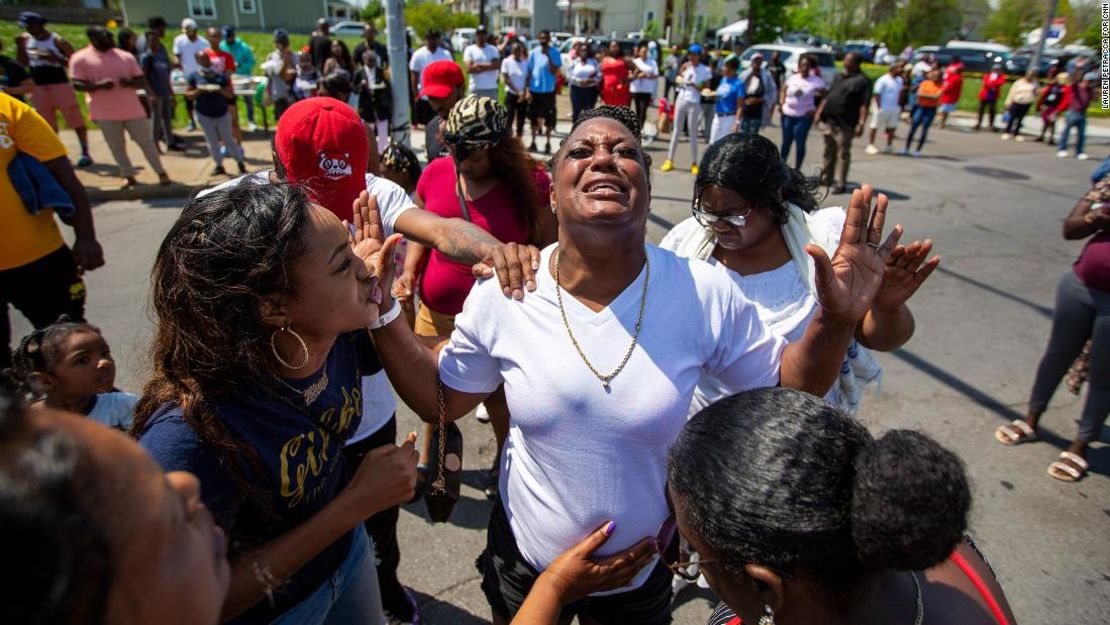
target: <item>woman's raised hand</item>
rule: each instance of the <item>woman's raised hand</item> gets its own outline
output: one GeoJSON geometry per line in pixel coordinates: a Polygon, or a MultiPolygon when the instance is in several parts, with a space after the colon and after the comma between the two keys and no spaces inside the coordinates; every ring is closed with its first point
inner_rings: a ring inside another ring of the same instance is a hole
{"type": "Polygon", "coordinates": [[[363,190],[353,204],[354,231],[352,237],[353,250],[365,263],[368,271],[376,278],[383,294],[387,296],[391,294],[394,265],[393,249],[403,236],[395,233],[386,239],[376,198],[363,190]]]}
{"type": "Polygon", "coordinates": [[[891,311],[896,310],[907,302],[940,264],[941,259],[938,254],[927,260],[933,245],[932,239],[923,241],[915,241],[905,246],[899,245],[892,252],[888,258],[883,280],[873,306],[891,311]]]}
{"type": "Polygon", "coordinates": [[[852,323],[860,321],[873,304],[883,282],[888,260],[897,246],[903,230],[901,225],[896,224],[884,242],[883,236],[888,200],[885,195],[879,193],[872,209],[873,188],[865,183],[861,189],[853,190],[839,246],[831,259],[818,245],[806,245],[806,250],[815,261],[815,285],[819,301],[825,313],[852,323]]]}

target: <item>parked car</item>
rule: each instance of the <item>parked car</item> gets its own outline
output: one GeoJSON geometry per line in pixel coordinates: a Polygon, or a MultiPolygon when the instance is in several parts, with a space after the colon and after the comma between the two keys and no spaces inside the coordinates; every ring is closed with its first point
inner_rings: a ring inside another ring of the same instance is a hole
{"type": "Polygon", "coordinates": [[[450,40],[451,47],[455,50],[461,51],[476,40],[476,29],[471,27],[461,27],[455,29],[452,33],[450,40]]]}
{"type": "Polygon", "coordinates": [[[353,21],[342,21],[335,24],[330,27],[330,34],[341,37],[345,37],[354,36],[361,37],[364,31],[365,25],[364,23],[353,21]]]}
{"type": "MultiPolygon", "coordinates": [[[[1050,69],[1056,67],[1063,71],[1071,64],[1074,59],[1081,57],[1086,58],[1092,62],[1092,67],[1098,68],[1097,54],[1089,48],[1075,47],[1045,47],[1040,58],[1037,69],[1037,76],[1042,77],[1047,76],[1050,69]]],[[[1004,63],[1004,69],[1006,73],[1014,76],[1023,75],[1028,71],[1036,50],[1032,46],[1019,49],[1004,63]]]]}
{"type": "Polygon", "coordinates": [[[796,71],[799,58],[804,54],[812,54],[817,58],[822,77],[830,85],[837,72],[835,56],[830,50],[815,47],[779,44],[760,44],[747,48],[740,56],[742,69],[751,65],[750,57],[759,51],[765,56],[765,62],[770,60],[772,52],[779,51],[781,60],[789,73],[796,71]]]}
{"type": "Polygon", "coordinates": [[[860,54],[864,62],[873,62],[875,51],[878,45],[875,41],[869,40],[849,40],[842,43],[837,54],[837,58],[842,58],[849,53],[854,52],[860,54]]]}
{"type": "Polygon", "coordinates": [[[1005,45],[979,42],[951,41],[947,45],[936,52],[935,56],[942,67],[949,65],[957,56],[964,65],[965,71],[985,73],[990,71],[994,64],[1005,64],[1012,56],[1011,49],[1005,45]]]}
{"type": "Polygon", "coordinates": [[[917,48],[911,58],[911,63],[916,63],[922,60],[926,54],[931,54],[935,55],[941,48],[940,46],[932,45],[924,45],[917,48]]]}

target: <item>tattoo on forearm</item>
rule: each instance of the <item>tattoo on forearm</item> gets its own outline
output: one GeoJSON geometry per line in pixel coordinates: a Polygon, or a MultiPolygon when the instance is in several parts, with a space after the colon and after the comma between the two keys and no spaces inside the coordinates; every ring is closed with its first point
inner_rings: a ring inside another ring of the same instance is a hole
{"type": "Polygon", "coordinates": [[[458,222],[450,225],[445,231],[442,239],[436,247],[441,252],[456,262],[472,265],[481,262],[490,248],[500,245],[500,241],[487,232],[470,223],[458,222]]]}

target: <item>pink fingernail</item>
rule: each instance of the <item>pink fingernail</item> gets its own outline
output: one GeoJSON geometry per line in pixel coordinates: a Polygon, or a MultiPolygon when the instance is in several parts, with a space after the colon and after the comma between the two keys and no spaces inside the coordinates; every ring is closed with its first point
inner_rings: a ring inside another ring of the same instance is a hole
{"type": "Polygon", "coordinates": [[[610,521],[605,528],[604,532],[607,536],[611,536],[615,528],[615,521],[610,521]]]}

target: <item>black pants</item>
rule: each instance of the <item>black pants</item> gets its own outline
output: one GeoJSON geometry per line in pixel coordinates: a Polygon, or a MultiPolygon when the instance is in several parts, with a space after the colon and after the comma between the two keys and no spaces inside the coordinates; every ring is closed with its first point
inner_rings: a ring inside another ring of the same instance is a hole
{"type": "Polygon", "coordinates": [[[982,123],[984,112],[989,112],[989,126],[992,131],[996,129],[995,125],[996,109],[996,101],[980,101],[977,123],[975,128],[979,129],[982,123]]]}
{"type": "Polygon", "coordinates": [[[520,95],[515,94],[505,91],[505,106],[508,112],[508,119],[510,128],[515,128],[515,132],[518,137],[522,135],[528,107],[527,103],[523,101],[520,95]]]}
{"type": "Polygon", "coordinates": [[[650,105],[652,94],[650,93],[632,93],[633,105],[635,111],[641,128],[642,130],[646,117],[647,111],[650,105]]]}
{"type": "MultiPolygon", "coordinates": [[[[540,573],[527,562],[519,551],[503,506],[498,501],[494,506],[487,534],[487,546],[475,563],[482,578],[481,587],[493,611],[508,622],[515,616],[540,573]]],[[[671,625],[671,585],[672,575],[667,567],[657,562],[647,580],[638,588],[618,594],[594,597],[588,596],[565,606],[561,616],[584,615],[601,625],[671,625]]]]}
{"type": "MultiPolygon", "coordinates": [[[[365,521],[365,527],[373,542],[376,556],[376,566],[383,609],[404,621],[411,611],[403,588],[397,576],[400,555],[396,529],[399,518],[399,506],[394,506],[372,516],[365,521]]],[[[352,471],[358,467],[367,453],[379,447],[396,444],[397,423],[394,415],[381,429],[364,439],[345,447],[343,453],[352,471]]]]}
{"type": "Polygon", "coordinates": [[[1020,134],[1023,119],[1032,104],[1026,104],[1012,103],[1009,108],[1010,118],[1005,129],[1005,133],[1015,135],[1020,134]]]}
{"type": "Polygon", "coordinates": [[[11,367],[11,329],[8,308],[9,303],[18,310],[38,329],[51,325],[62,315],[67,315],[76,320],[84,320],[85,286],[80,276],[70,248],[64,245],[57,250],[37,260],[22,266],[0,271],[0,304],[3,308],[3,319],[0,323],[0,335],[6,347],[0,352],[0,369],[11,367]]]}
{"type": "Polygon", "coordinates": [[[595,107],[599,96],[599,90],[597,86],[591,87],[581,87],[572,85],[570,88],[570,97],[572,105],[572,121],[577,121],[579,115],[584,111],[595,107]]]}

